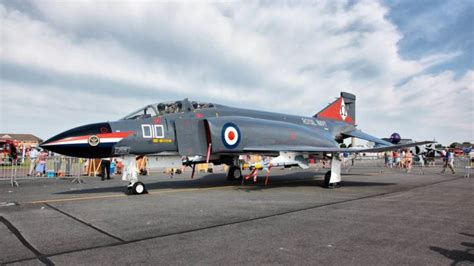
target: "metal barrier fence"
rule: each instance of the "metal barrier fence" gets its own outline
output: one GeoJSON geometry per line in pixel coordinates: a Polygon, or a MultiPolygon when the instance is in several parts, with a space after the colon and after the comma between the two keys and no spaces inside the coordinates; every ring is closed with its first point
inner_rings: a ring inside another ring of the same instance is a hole
{"type": "MultiPolygon", "coordinates": [[[[349,172],[353,167],[353,169],[370,167],[380,168],[380,172],[388,171],[388,169],[396,171],[406,171],[407,169],[403,165],[403,161],[399,164],[392,163],[391,167],[385,164],[385,159],[376,157],[370,158],[360,158],[356,158],[353,166],[350,161],[346,164],[346,168],[349,172]]],[[[433,160],[429,161],[425,160],[423,162],[416,156],[414,156],[412,166],[410,173],[415,173],[424,174],[424,171],[428,169],[436,169],[441,172],[442,168],[443,168],[445,163],[443,159],[438,157],[433,160]]],[[[455,171],[459,173],[464,173],[467,178],[474,167],[474,164],[469,157],[470,156],[462,155],[454,158],[453,164],[455,171]]],[[[448,173],[451,170],[447,169],[448,173]]]]}
{"type": "Polygon", "coordinates": [[[28,159],[21,163],[20,160],[11,162],[8,164],[0,164],[0,180],[10,180],[12,185],[19,185],[15,180],[24,179],[55,178],[58,177],[70,177],[79,178],[84,172],[84,166],[86,159],[61,156],[52,156],[47,158],[43,161],[37,161],[39,160],[32,161],[28,159]]]}
{"type": "Polygon", "coordinates": [[[473,166],[470,160],[469,156],[459,156],[461,157],[456,157],[454,161],[454,167],[457,168],[462,168],[471,167],[473,166]]]}
{"type": "MultiPolygon", "coordinates": [[[[385,162],[384,158],[376,157],[355,157],[355,165],[360,166],[384,166],[385,162]]],[[[465,168],[466,166],[470,166],[471,162],[469,156],[464,155],[460,156],[454,158],[454,168],[465,168]]],[[[444,164],[443,158],[437,157],[433,161],[429,161],[425,158],[423,162],[423,167],[442,167],[444,164]]],[[[422,164],[420,160],[417,156],[413,156],[413,166],[421,166],[422,164]]],[[[348,162],[351,163],[351,159],[349,159],[348,162]]]]}

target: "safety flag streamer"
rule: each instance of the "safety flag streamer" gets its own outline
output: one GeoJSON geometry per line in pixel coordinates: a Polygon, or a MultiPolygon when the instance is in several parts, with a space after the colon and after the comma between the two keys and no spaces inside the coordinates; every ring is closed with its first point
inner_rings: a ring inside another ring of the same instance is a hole
{"type": "MultiPolygon", "coordinates": [[[[267,172],[267,174],[265,178],[265,184],[266,186],[269,182],[269,178],[271,170],[271,168],[274,166],[269,162],[260,161],[260,165],[264,166],[261,169],[267,172]]],[[[255,166],[258,164],[254,164],[254,168],[252,170],[249,175],[245,176],[243,180],[247,180],[253,177],[253,181],[256,182],[257,182],[258,172],[259,169],[256,167],[255,166]]]]}
{"type": "Polygon", "coordinates": [[[265,180],[265,186],[267,185],[269,181],[269,177],[270,175],[271,169],[273,165],[270,163],[268,167],[269,168],[264,168],[267,172],[267,174],[265,180]]]}
{"type": "Polygon", "coordinates": [[[258,169],[256,168],[254,168],[249,175],[245,176],[245,180],[247,180],[251,178],[252,176],[255,183],[256,181],[257,183],[258,169]]]}
{"type": "Polygon", "coordinates": [[[208,164],[210,159],[210,155],[211,151],[212,143],[209,143],[208,145],[208,149],[207,153],[206,162],[208,164]]]}

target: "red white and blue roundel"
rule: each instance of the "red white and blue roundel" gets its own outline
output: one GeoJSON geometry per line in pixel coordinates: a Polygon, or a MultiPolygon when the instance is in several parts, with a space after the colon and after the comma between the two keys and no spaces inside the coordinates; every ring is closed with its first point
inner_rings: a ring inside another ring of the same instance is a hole
{"type": "Polygon", "coordinates": [[[241,134],[239,129],[238,126],[233,123],[227,123],[223,126],[221,134],[222,138],[222,141],[225,147],[229,149],[233,149],[237,147],[239,144],[241,138],[241,134]]]}

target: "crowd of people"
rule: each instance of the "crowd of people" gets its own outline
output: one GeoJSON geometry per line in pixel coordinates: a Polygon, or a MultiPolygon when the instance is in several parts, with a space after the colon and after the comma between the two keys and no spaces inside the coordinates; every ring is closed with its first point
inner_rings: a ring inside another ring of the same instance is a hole
{"type": "MultiPolygon", "coordinates": [[[[394,151],[388,151],[384,153],[385,166],[389,168],[403,168],[407,170],[407,172],[410,172],[413,166],[413,162],[414,158],[413,153],[411,150],[398,150],[394,151]]],[[[422,167],[424,164],[425,159],[423,155],[418,155],[418,158],[422,167]]]]}
{"type": "MultiPolygon", "coordinates": [[[[27,153],[28,158],[30,163],[28,171],[27,176],[39,176],[37,177],[45,176],[47,171],[46,167],[47,157],[54,155],[44,150],[40,149],[36,147],[31,147],[27,153]]],[[[108,158],[101,160],[100,171],[99,176],[103,179],[110,179],[110,175],[122,174],[123,166],[123,162],[116,158],[112,160],[108,158]]],[[[83,166],[87,167],[87,164],[83,166]]]]}
{"type": "MultiPolygon", "coordinates": [[[[411,150],[400,150],[402,151],[385,152],[384,154],[385,166],[389,168],[403,168],[407,169],[407,172],[410,172],[413,166],[414,161],[416,156],[417,161],[421,167],[424,167],[427,160],[427,158],[425,154],[414,155],[411,150]]],[[[455,174],[454,165],[454,157],[455,157],[453,149],[448,149],[440,151],[441,156],[443,160],[443,168],[441,172],[443,175],[448,167],[451,170],[452,174],[455,174]]],[[[471,161],[474,161],[472,158],[471,157],[471,161]]]]}

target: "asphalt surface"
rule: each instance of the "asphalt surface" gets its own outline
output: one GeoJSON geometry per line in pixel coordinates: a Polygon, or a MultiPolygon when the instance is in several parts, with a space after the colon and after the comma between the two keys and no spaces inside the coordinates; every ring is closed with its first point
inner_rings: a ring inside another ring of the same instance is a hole
{"type": "Polygon", "coordinates": [[[142,178],[149,191],[147,195],[129,196],[125,194],[125,184],[117,177],[108,181],[101,181],[97,178],[85,177],[86,184],[71,183],[68,179],[58,180],[54,179],[20,180],[20,187],[11,188],[7,181],[0,181],[0,264],[114,265],[129,264],[295,264],[352,265],[474,265],[474,179],[463,178],[463,173],[440,175],[439,168],[428,168],[423,176],[416,171],[408,174],[400,170],[384,170],[373,166],[354,168],[343,174],[343,187],[336,189],[322,189],[324,169],[292,170],[273,170],[269,186],[264,186],[262,177],[256,184],[248,181],[244,184],[226,181],[224,173],[200,174],[190,181],[189,172],[172,178],[161,173],[142,178]]]}

